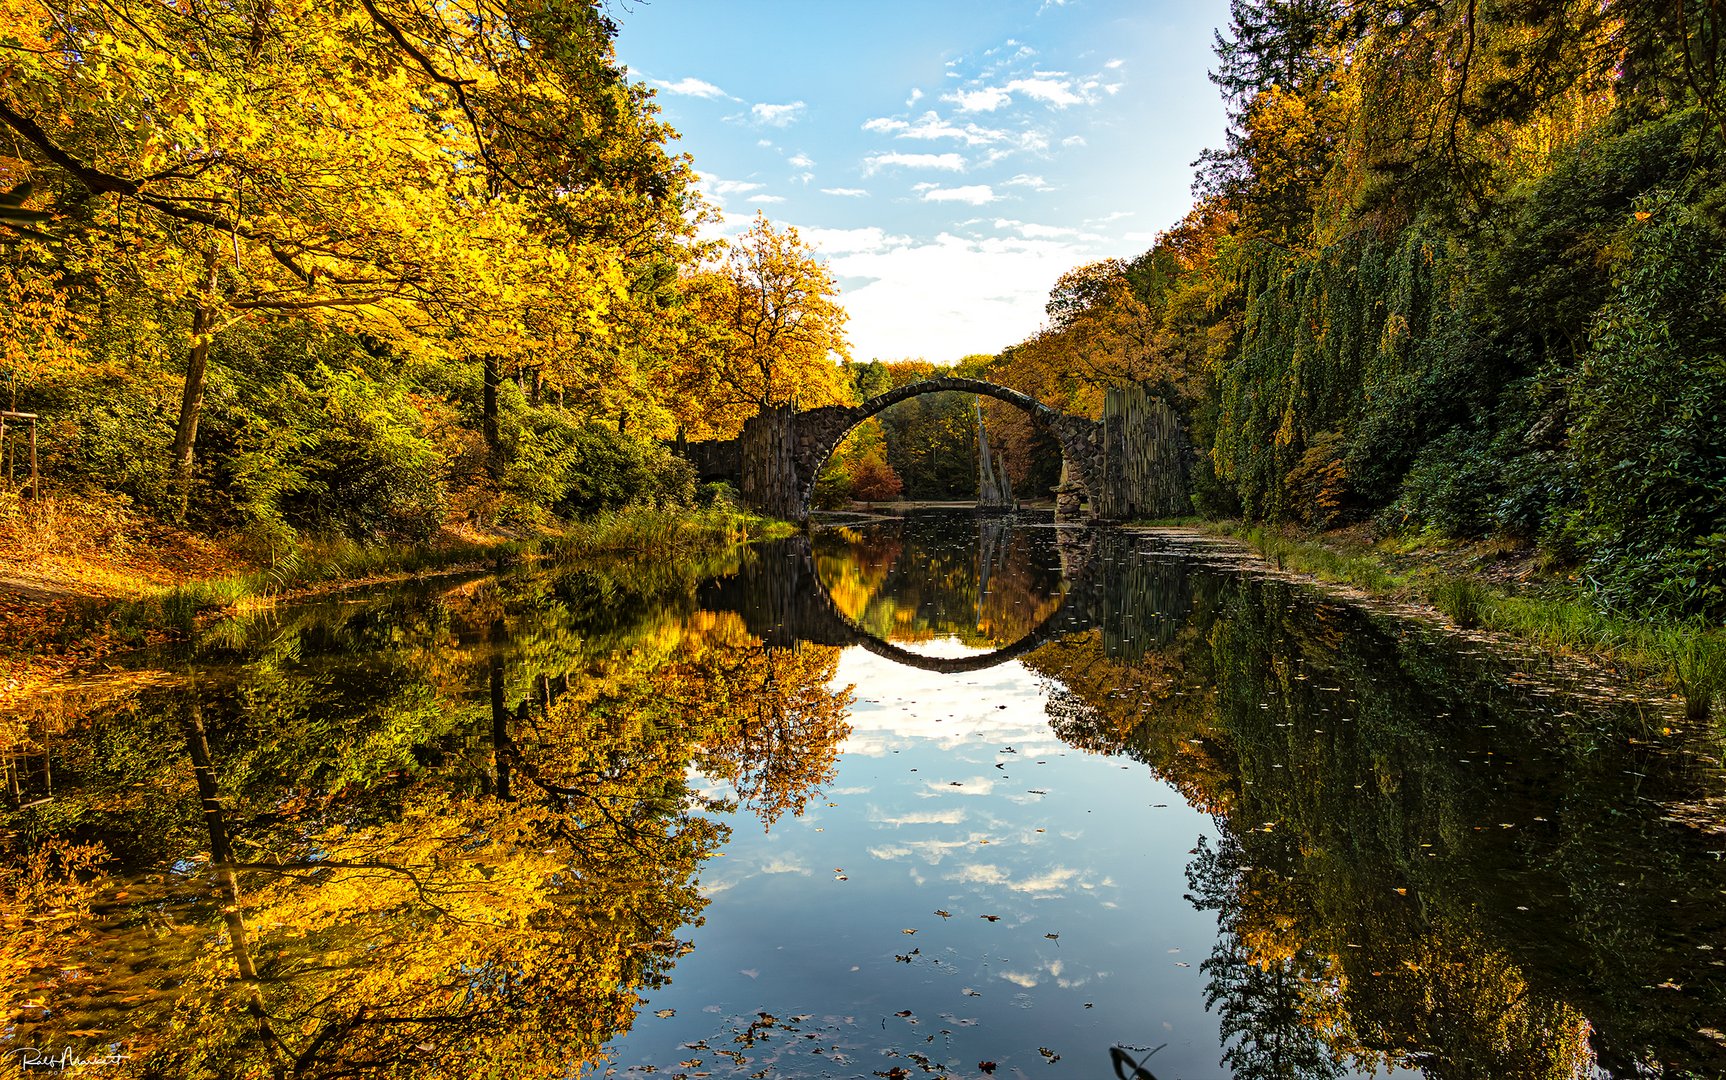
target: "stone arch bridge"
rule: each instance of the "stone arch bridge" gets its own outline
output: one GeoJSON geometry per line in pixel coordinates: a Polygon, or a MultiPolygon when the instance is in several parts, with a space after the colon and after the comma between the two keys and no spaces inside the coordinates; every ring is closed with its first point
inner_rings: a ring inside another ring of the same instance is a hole
{"type": "Polygon", "coordinates": [[[904,385],[855,405],[822,407],[798,412],[794,406],[769,407],[748,421],[738,439],[690,443],[679,447],[704,481],[726,480],[737,486],[744,505],[769,515],[799,522],[807,521],[816,477],[823,464],[856,426],[897,403],[925,394],[955,392],[986,396],[1020,408],[1061,447],[1067,480],[1089,496],[1091,518],[1122,519],[1169,516],[1186,511],[1186,458],[1190,450],[1172,409],[1139,386],[1109,391],[1101,421],[1060,412],[1021,392],[982,380],[960,377],[938,377],[904,385]]]}

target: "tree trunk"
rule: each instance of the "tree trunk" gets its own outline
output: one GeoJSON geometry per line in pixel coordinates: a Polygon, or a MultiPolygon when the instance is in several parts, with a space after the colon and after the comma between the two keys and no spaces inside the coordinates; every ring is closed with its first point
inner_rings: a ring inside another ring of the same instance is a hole
{"type": "Polygon", "coordinates": [[[509,714],[505,704],[505,664],[503,650],[507,637],[504,621],[498,618],[491,625],[488,641],[491,651],[488,664],[490,700],[492,716],[492,741],[495,784],[493,793],[499,801],[511,801],[510,751],[509,714]]]}
{"type": "Polygon", "coordinates": [[[484,439],[488,448],[494,451],[499,448],[501,440],[500,434],[498,393],[501,379],[499,361],[495,355],[487,354],[482,357],[482,406],[484,439]]]}
{"type": "Polygon", "coordinates": [[[206,368],[214,319],[215,263],[213,256],[207,256],[208,289],[197,301],[193,311],[192,330],[193,339],[183,386],[182,399],[172,451],[174,476],[179,502],[179,517],[183,520],[188,510],[193,469],[195,461],[195,444],[204,392],[206,368]]]}
{"type": "Polygon", "coordinates": [[[240,980],[244,983],[247,1006],[258,1026],[260,1036],[275,1051],[281,1044],[273,1030],[261,991],[239,889],[235,856],[225,820],[225,813],[195,689],[189,693],[183,724],[210,846],[211,866],[219,891],[222,917],[229,939],[230,950],[240,980]]]}

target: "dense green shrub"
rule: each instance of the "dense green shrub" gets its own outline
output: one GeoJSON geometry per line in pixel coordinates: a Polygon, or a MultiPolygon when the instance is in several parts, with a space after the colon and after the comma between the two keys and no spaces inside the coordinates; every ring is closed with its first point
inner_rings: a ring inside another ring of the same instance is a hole
{"type": "Polygon", "coordinates": [[[565,517],[579,517],[628,506],[672,507],[692,505],[697,490],[693,467],[657,441],[639,438],[617,430],[614,425],[580,421],[561,411],[528,407],[518,393],[505,396],[508,405],[503,433],[504,462],[498,484],[516,499],[518,512],[535,506],[565,517]]]}
{"type": "Polygon", "coordinates": [[[1492,525],[1494,508],[1499,496],[1498,469],[1487,434],[1479,431],[1466,432],[1453,429],[1424,446],[1403,481],[1401,493],[1386,515],[1396,526],[1419,528],[1447,536],[1468,537],[1484,534],[1492,525]]]}
{"type": "Polygon", "coordinates": [[[1594,322],[1592,344],[1574,381],[1572,436],[1590,521],[1589,574],[1609,604],[1630,606],[1648,597],[1675,611],[1720,616],[1726,609],[1726,453],[1722,439],[1726,417],[1726,240],[1689,208],[1664,200],[1649,200],[1626,227],[1623,257],[1615,268],[1612,294],[1594,322]]]}

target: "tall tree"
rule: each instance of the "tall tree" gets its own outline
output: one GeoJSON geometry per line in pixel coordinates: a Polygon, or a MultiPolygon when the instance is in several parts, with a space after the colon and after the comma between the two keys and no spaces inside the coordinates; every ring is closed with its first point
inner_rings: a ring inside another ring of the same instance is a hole
{"type": "Polygon", "coordinates": [[[690,402],[681,418],[692,434],[735,435],[745,420],[769,406],[796,404],[805,408],[845,402],[850,391],[839,363],[850,358],[845,334],[846,312],[838,301],[838,286],[831,273],[791,226],[779,231],[759,213],[749,230],[728,247],[723,263],[690,283],[708,339],[698,345],[682,383],[690,402]]]}

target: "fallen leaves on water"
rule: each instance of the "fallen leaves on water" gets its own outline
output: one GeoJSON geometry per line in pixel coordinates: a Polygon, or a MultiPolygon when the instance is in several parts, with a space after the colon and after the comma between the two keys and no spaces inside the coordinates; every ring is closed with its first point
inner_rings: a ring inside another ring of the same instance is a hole
{"type": "Polygon", "coordinates": [[[997,915],[984,914],[979,917],[992,922],[998,922],[1002,917],[997,915]]]}
{"type": "Polygon", "coordinates": [[[977,1066],[983,1073],[991,1075],[994,1073],[997,1067],[997,1063],[993,1061],[980,1061],[977,1066]]]}
{"type": "Polygon", "coordinates": [[[656,1010],[654,1016],[664,1019],[676,1016],[676,1010],[671,1008],[664,1009],[656,1010]]]}
{"type": "Polygon", "coordinates": [[[937,909],[933,913],[942,918],[946,919],[951,917],[951,913],[945,910],[937,909]]]}

